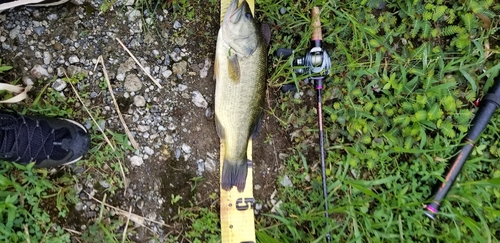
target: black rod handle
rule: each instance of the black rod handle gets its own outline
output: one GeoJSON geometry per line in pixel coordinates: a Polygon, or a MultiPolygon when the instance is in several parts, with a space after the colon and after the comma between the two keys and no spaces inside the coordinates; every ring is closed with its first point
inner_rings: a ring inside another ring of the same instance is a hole
{"type": "Polygon", "coordinates": [[[451,160],[449,169],[446,174],[445,181],[441,183],[433,198],[431,203],[427,205],[424,213],[431,219],[435,219],[435,214],[439,211],[440,205],[447,195],[460,171],[472,150],[475,142],[487,125],[497,108],[500,107],[500,76],[496,76],[493,87],[488,92],[480,103],[478,111],[476,115],[472,121],[472,125],[463,141],[465,144],[457,155],[451,160]]]}

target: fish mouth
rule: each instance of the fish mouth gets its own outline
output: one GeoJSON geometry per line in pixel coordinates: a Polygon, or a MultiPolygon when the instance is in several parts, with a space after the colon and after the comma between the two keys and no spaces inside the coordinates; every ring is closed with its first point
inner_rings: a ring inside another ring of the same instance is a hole
{"type": "Polygon", "coordinates": [[[238,6],[239,1],[237,0],[233,0],[228,8],[227,13],[228,11],[228,20],[233,23],[237,23],[244,14],[247,14],[247,11],[244,10],[249,10],[250,8],[246,0],[243,0],[241,4],[238,6]]]}

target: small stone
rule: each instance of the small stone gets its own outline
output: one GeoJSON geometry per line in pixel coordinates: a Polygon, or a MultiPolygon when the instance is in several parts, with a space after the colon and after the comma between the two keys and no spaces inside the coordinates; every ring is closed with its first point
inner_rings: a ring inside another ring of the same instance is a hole
{"type": "Polygon", "coordinates": [[[70,39],[73,41],[76,41],[79,34],[77,31],[72,31],[70,35],[70,39]]]}
{"type": "Polygon", "coordinates": [[[185,73],[186,73],[187,69],[187,62],[185,61],[180,61],[182,62],[174,63],[172,66],[172,71],[174,74],[181,75],[185,73]]]}
{"type": "Polygon", "coordinates": [[[64,77],[66,72],[65,68],[61,66],[56,69],[57,75],[59,77],[64,77]]]}
{"type": "Polygon", "coordinates": [[[176,45],[181,46],[185,45],[187,41],[186,38],[182,37],[176,37],[174,41],[175,41],[176,45]]]}
{"type": "MultiPolygon", "coordinates": [[[[119,81],[124,81],[125,77],[125,73],[123,73],[125,72],[121,73],[118,71],[115,78],[119,81]]],[[[120,70],[119,68],[118,70],[120,70]]]]}
{"type": "Polygon", "coordinates": [[[134,22],[143,15],[141,13],[139,10],[135,9],[131,11],[128,14],[128,19],[130,22],[134,22]]]}
{"type": "Polygon", "coordinates": [[[173,28],[176,29],[180,29],[182,27],[181,23],[176,20],[174,23],[173,28]]]}
{"type": "Polygon", "coordinates": [[[137,128],[138,131],[143,133],[150,130],[150,126],[144,125],[138,125],[137,128]]]}
{"type": "Polygon", "coordinates": [[[207,102],[203,96],[199,91],[193,91],[192,94],[192,101],[195,105],[196,106],[201,108],[205,108],[206,109],[208,107],[208,103],[207,102]]]}
{"type": "Polygon", "coordinates": [[[173,72],[170,70],[167,69],[161,72],[161,73],[164,78],[169,78],[172,74],[173,72]]]}
{"type": "Polygon", "coordinates": [[[205,169],[209,172],[215,172],[216,170],[217,163],[216,162],[214,159],[208,157],[207,159],[206,157],[205,164],[205,169]]]}
{"type": "Polygon", "coordinates": [[[59,91],[59,92],[64,90],[67,86],[67,84],[64,80],[60,79],[56,79],[52,85],[52,88],[57,91],[59,91]]]}
{"type": "Polygon", "coordinates": [[[164,139],[164,142],[169,144],[173,144],[174,142],[174,140],[172,136],[170,135],[166,135],[164,139]]]}
{"type": "Polygon", "coordinates": [[[22,79],[23,83],[28,86],[33,86],[34,84],[34,83],[31,78],[27,77],[29,76],[24,76],[22,79]]]}
{"type": "Polygon", "coordinates": [[[280,184],[285,187],[292,187],[293,185],[291,181],[287,175],[284,175],[282,179],[281,181],[280,179],[280,184]]]}
{"type": "Polygon", "coordinates": [[[254,190],[260,190],[261,188],[262,187],[258,184],[255,184],[254,186],[254,190]]]}
{"type": "Polygon", "coordinates": [[[177,62],[183,59],[182,58],[180,55],[180,49],[179,52],[173,51],[175,52],[170,53],[170,58],[173,60],[171,61],[177,62]]]}
{"type": "Polygon", "coordinates": [[[177,149],[176,148],[175,154],[175,158],[178,160],[180,158],[181,154],[181,150],[177,149]]]}
{"type": "Polygon", "coordinates": [[[124,87],[126,91],[131,92],[135,92],[141,90],[142,86],[142,83],[138,76],[134,74],[130,74],[125,78],[124,87]]]}
{"type": "Polygon", "coordinates": [[[192,148],[188,145],[183,143],[181,147],[182,149],[186,154],[190,154],[192,150],[192,148]]]}
{"type": "Polygon", "coordinates": [[[133,166],[137,166],[137,167],[142,165],[144,162],[142,158],[136,155],[135,155],[131,157],[130,160],[130,161],[133,166]]]}
{"type": "Polygon", "coordinates": [[[70,77],[75,76],[73,75],[79,74],[83,72],[82,68],[74,65],[71,65],[67,67],[67,75],[70,77]]]}
{"type": "Polygon", "coordinates": [[[73,188],[75,192],[75,194],[78,194],[82,191],[83,187],[80,183],[75,183],[77,184],[74,184],[73,188]]]}
{"type": "Polygon", "coordinates": [[[214,114],[213,110],[209,107],[205,110],[205,117],[208,119],[213,119],[214,115],[214,114]]]}
{"type": "Polygon", "coordinates": [[[99,183],[103,188],[109,188],[110,186],[110,184],[104,180],[100,180],[99,183]]]}
{"type": "Polygon", "coordinates": [[[281,7],[279,11],[281,15],[287,14],[286,13],[287,11],[285,7],[281,7]]]}
{"type": "Polygon", "coordinates": [[[33,30],[38,36],[41,36],[45,30],[45,27],[41,26],[37,26],[39,27],[34,27],[33,30]]]}
{"type": "Polygon", "coordinates": [[[83,209],[84,205],[81,201],[80,201],[76,203],[75,206],[75,210],[77,211],[81,211],[83,209]]]}
{"type": "Polygon", "coordinates": [[[144,152],[149,155],[153,155],[154,154],[154,150],[147,146],[145,147],[144,148],[144,152]]]}
{"type": "Polygon", "coordinates": [[[39,65],[35,65],[30,71],[33,76],[38,79],[40,79],[42,77],[48,77],[49,75],[48,70],[43,67],[39,65]]]}
{"type": "Polygon", "coordinates": [[[176,125],[172,123],[170,123],[167,128],[172,131],[176,129],[176,125]]]}
{"type": "Polygon", "coordinates": [[[146,101],[144,97],[140,95],[136,95],[135,97],[134,95],[134,105],[138,107],[144,107],[146,105],[146,101]]]}
{"type": "Polygon", "coordinates": [[[136,64],[133,58],[128,58],[124,63],[120,64],[120,65],[117,71],[116,78],[117,80],[122,81],[126,78],[125,77],[126,72],[127,72],[135,68],[136,68],[136,64]]]}
{"type": "Polygon", "coordinates": [[[182,92],[188,88],[188,86],[183,84],[179,84],[178,87],[178,91],[182,92]]]}
{"type": "Polygon", "coordinates": [[[278,157],[282,160],[284,160],[289,156],[285,153],[279,153],[278,157]]]}
{"type": "MultiPolygon", "coordinates": [[[[84,172],[84,170],[85,170],[83,166],[76,166],[78,167],[74,168],[73,172],[76,174],[80,174],[84,172]]],[[[91,126],[87,128],[88,127],[85,127],[89,130],[90,130],[91,126]]]]}
{"type": "Polygon", "coordinates": [[[9,37],[12,39],[13,39],[17,38],[20,33],[20,26],[16,26],[16,27],[12,29],[9,33],[9,37]]]}
{"type": "Polygon", "coordinates": [[[211,66],[211,62],[209,58],[205,58],[204,66],[203,67],[200,71],[200,78],[206,78],[208,76],[208,72],[211,66]]]}
{"type": "Polygon", "coordinates": [[[71,55],[73,56],[70,56],[68,60],[70,64],[72,64],[79,63],[80,61],[80,59],[75,55],[71,55]]]}
{"type": "MultiPolygon", "coordinates": [[[[60,43],[55,43],[53,46],[54,49],[58,51],[62,50],[64,48],[62,44],[60,43]]],[[[39,35],[41,35],[40,33],[39,35]]]]}
{"type": "Polygon", "coordinates": [[[48,65],[50,64],[50,61],[52,61],[52,55],[50,55],[50,52],[46,51],[44,51],[43,54],[43,64],[48,65]]]}
{"type": "Polygon", "coordinates": [[[52,21],[52,20],[56,20],[58,18],[57,14],[53,13],[51,15],[50,13],[47,17],[47,20],[52,21]]]}
{"type": "Polygon", "coordinates": [[[104,120],[100,120],[98,123],[100,128],[104,131],[106,127],[106,121],[104,120]]]}
{"type": "Polygon", "coordinates": [[[197,161],[198,171],[197,169],[197,173],[200,177],[201,175],[205,170],[205,164],[203,160],[204,159],[201,159],[197,161]]]}

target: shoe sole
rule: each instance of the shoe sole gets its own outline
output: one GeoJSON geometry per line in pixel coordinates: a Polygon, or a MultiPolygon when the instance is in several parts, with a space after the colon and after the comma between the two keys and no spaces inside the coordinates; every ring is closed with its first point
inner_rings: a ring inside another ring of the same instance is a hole
{"type": "Polygon", "coordinates": [[[62,118],[57,118],[59,119],[67,121],[79,127],[83,130],[86,132],[84,133],[88,133],[88,130],[80,123],[70,119],[62,118]]]}
{"type": "MultiPolygon", "coordinates": [[[[70,119],[62,118],[57,118],[59,119],[67,121],[81,128],[86,133],[88,133],[88,130],[80,123],[70,119]]],[[[61,164],[61,166],[73,164],[79,161],[84,156],[80,156],[74,160],[67,162],[63,164],[61,164]]]]}

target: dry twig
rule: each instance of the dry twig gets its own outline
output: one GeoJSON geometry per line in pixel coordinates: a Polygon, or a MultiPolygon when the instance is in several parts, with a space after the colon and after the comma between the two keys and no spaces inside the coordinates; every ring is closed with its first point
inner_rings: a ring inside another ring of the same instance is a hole
{"type": "Polygon", "coordinates": [[[104,78],[106,82],[116,110],[119,118],[131,143],[134,148],[134,149],[138,149],[139,147],[138,143],[136,142],[127,126],[119,108],[118,104],[116,101],[109,78],[107,70],[102,56],[99,56],[98,60],[94,69],[94,71],[97,67],[97,65],[99,62],[101,63],[103,68],[104,78]]]}
{"type": "Polygon", "coordinates": [[[121,39],[115,38],[124,49],[132,58],[136,63],[150,79],[161,89],[162,87],[162,85],[155,79],[151,76],[139,62],[126,46],[119,40],[121,39]]]}

